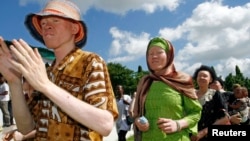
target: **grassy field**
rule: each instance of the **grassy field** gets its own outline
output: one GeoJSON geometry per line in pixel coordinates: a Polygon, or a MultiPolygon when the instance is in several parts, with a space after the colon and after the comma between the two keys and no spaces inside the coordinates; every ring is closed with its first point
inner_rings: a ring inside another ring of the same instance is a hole
{"type": "Polygon", "coordinates": [[[128,138],[127,141],[134,141],[134,136],[132,136],[128,138]]]}

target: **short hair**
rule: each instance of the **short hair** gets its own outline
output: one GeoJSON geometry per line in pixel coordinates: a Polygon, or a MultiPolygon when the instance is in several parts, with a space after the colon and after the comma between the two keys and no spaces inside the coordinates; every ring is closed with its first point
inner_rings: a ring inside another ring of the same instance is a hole
{"type": "Polygon", "coordinates": [[[196,81],[199,72],[202,71],[208,71],[210,73],[212,80],[211,84],[212,83],[213,83],[217,77],[216,74],[216,72],[214,71],[215,70],[210,67],[205,65],[201,65],[200,67],[196,69],[193,75],[193,79],[195,79],[196,81]]]}
{"type": "Polygon", "coordinates": [[[236,83],[234,84],[233,85],[233,90],[239,87],[241,87],[241,85],[237,83],[236,83]]]}
{"type": "Polygon", "coordinates": [[[243,86],[242,87],[243,90],[248,90],[247,87],[243,86]]]}
{"type": "Polygon", "coordinates": [[[221,77],[217,77],[215,80],[219,82],[224,89],[224,82],[221,77]]]}

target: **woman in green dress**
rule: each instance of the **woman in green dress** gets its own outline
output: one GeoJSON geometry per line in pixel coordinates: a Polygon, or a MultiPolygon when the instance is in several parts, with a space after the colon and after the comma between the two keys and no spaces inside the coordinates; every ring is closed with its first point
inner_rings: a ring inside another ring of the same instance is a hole
{"type": "Polygon", "coordinates": [[[140,81],[137,88],[137,94],[135,98],[135,104],[133,105],[132,114],[135,120],[134,125],[134,131],[135,141],[190,141],[190,134],[197,134],[197,124],[200,118],[202,108],[200,104],[197,99],[191,76],[179,71],[176,71],[173,61],[174,61],[174,48],[170,42],[160,37],[155,38],[151,39],[147,47],[146,58],[148,67],[150,74],[143,77],[140,81]],[[145,117],[146,119],[140,121],[140,117],[145,117]]]}

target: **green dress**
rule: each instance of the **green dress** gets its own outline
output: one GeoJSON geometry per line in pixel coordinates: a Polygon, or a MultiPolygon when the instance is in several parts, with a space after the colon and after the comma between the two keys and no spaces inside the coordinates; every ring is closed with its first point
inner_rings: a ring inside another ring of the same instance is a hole
{"type": "Polygon", "coordinates": [[[183,95],[175,90],[164,83],[159,81],[155,81],[151,85],[146,98],[145,105],[145,116],[149,121],[150,127],[148,131],[142,133],[142,141],[189,141],[190,139],[189,137],[190,133],[197,134],[197,124],[200,118],[201,114],[201,110],[202,108],[198,100],[194,100],[183,95]],[[181,130],[181,131],[175,133],[169,134],[164,133],[159,129],[157,125],[157,121],[159,117],[164,118],[169,118],[175,120],[183,119],[183,118],[187,120],[189,124],[189,127],[181,130]]]}

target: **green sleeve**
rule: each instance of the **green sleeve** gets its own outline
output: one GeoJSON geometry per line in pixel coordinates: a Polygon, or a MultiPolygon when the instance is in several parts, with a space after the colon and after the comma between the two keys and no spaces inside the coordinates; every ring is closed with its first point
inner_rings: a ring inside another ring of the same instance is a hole
{"type": "Polygon", "coordinates": [[[184,119],[188,121],[189,127],[187,129],[190,133],[195,134],[197,134],[198,130],[198,125],[199,119],[200,121],[202,107],[198,100],[194,100],[187,97],[183,95],[183,105],[186,117],[185,115],[184,119]]]}

